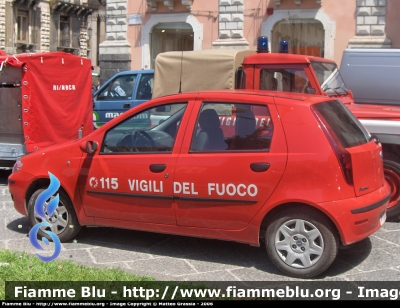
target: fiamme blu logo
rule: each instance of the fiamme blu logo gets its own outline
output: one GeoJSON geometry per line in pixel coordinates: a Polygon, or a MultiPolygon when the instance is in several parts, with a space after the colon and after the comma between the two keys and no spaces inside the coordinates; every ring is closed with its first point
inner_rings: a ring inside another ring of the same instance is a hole
{"type": "MultiPolygon", "coordinates": [[[[50,256],[43,256],[37,253],[36,256],[41,260],[45,262],[49,262],[57,258],[61,251],[61,243],[58,236],[54,233],[50,231],[44,229],[51,228],[51,224],[47,221],[47,217],[51,217],[55,211],[58,206],[59,202],[59,194],[53,196],[58,190],[60,186],[60,181],[52,173],[48,172],[50,178],[50,182],[49,187],[42,192],[37,198],[35,203],[34,208],[35,213],[43,219],[43,221],[33,226],[29,233],[29,239],[33,247],[39,250],[45,250],[39,243],[37,236],[40,229],[47,234],[51,239],[54,245],[54,253],[50,256]]],[[[49,241],[46,237],[42,237],[42,242],[46,245],[50,245],[49,241]]]]}

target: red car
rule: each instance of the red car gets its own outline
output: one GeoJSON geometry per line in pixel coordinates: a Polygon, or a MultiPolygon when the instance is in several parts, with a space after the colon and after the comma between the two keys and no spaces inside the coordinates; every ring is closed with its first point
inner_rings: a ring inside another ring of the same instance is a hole
{"type": "MultiPolygon", "coordinates": [[[[366,238],[380,228],[385,221],[390,189],[384,179],[381,144],[373,138],[341,102],[325,97],[306,94],[228,90],[178,94],[152,100],[131,109],[82,139],[52,147],[24,156],[17,162],[9,179],[9,188],[17,212],[28,216],[32,226],[44,221],[33,209],[39,194],[50,186],[49,172],[60,181],[59,202],[54,214],[45,218],[53,226],[49,228],[62,242],[73,239],[82,226],[104,226],[151,231],[241,242],[257,246],[264,241],[269,258],[284,273],[292,277],[307,278],[317,276],[326,270],[335,259],[340,244],[348,245],[366,238]]],[[[43,206],[44,214],[51,197],[43,206]]]]}

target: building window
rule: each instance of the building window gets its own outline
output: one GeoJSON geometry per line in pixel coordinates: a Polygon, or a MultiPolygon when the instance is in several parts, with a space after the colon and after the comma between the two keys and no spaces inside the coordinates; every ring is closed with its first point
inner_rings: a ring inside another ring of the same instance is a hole
{"type": "Polygon", "coordinates": [[[80,47],[80,22],[78,18],[71,16],[64,15],[60,15],[59,34],[59,45],[58,50],[63,50],[67,52],[78,54],[80,47]]]}
{"type": "Polygon", "coordinates": [[[70,47],[70,23],[69,18],[70,17],[61,15],[60,18],[60,43],[59,45],[63,47],[70,47]]]}
{"type": "Polygon", "coordinates": [[[273,35],[271,45],[272,52],[279,52],[279,45],[282,40],[288,41],[289,46],[289,53],[296,54],[300,54],[313,56],[324,57],[325,32],[322,24],[320,21],[313,19],[286,19],[276,23],[272,30],[273,35]]]}
{"type": "Polygon", "coordinates": [[[28,11],[22,10],[18,10],[17,17],[17,41],[20,42],[28,42],[29,40],[29,28],[28,15],[28,11]]]}
{"type": "Polygon", "coordinates": [[[156,56],[162,52],[173,51],[192,51],[194,44],[193,37],[194,39],[194,33],[192,28],[190,24],[182,22],[178,23],[160,23],[155,26],[152,31],[151,38],[151,49],[152,61],[151,65],[154,69],[155,60],[156,56]]]}

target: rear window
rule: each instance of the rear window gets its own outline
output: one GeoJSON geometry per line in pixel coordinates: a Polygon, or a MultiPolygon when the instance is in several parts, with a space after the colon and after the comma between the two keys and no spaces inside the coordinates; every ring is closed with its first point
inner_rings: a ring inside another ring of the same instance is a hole
{"type": "Polygon", "coordinates": [[[367,143],[372,139],[369,133],[354,115],[350,112],[348,108],[340,102],[336,100],[330,101],[319,103],[312,106],[312,107],[322,119],[324,124],[328,124],[327,129],[332,133],[334,133],[344,148],[350,148],[367,143]]]}

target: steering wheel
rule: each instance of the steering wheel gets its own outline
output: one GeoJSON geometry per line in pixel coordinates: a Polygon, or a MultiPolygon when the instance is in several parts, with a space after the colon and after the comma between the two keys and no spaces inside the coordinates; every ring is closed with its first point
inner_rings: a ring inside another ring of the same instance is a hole
{"type": "Polygon", "coordinates": [[[139,148],[155,148],[156,146],[155,142],[154,141],[148,133],[142,130],[136,130],[132,132],[131,132],[126,135],[119,141],[117,146],[119,150],[119,152],[140,152],[139,148]]]}
{"type": "Polygon", "coordinates": [[[120,96],[118,93],[118,91],[117,93],[114,89],[110,91],[111,98],[112,97],[120,96]]]}

